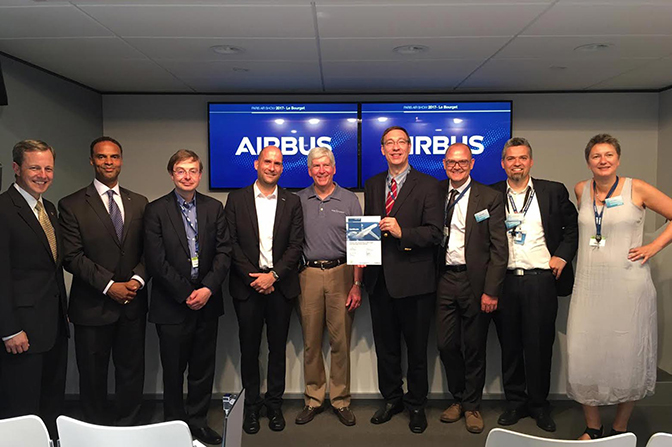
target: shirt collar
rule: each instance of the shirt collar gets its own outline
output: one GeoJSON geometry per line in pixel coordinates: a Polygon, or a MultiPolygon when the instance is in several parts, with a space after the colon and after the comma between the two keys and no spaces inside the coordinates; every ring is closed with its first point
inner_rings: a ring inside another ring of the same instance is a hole
{"type": "Polygon", "coordinates": [[[34,209],[38,201],[43,204],[42,196],[40,194],[39,200],[35,199],[31,194],[26,191],[20,186],[19,187],[18,183],[14,183],[14,185],[17,190],[26,201],[31,209],[34,209]]]}
{"type": "Polygon", "coordinates": [[[451,182],[449,180],[449,186],[450,184],[449,191],[449,192],[453,190],[457,190],[459,194],[460,193],[461,193],[470,185],[471,181],[471,177],[469,176],[467,180],[464,184],[457,188],[455,188],[453,187],[451,182]]]}
{"type": "Polygon", "coordinates": [[[394,178],[397,183],[398,184],[404,181],[411,169],[411,165],[409,164],[406,169],[395,176],[392,176],[391,172],[388,169],[387,179],[386,179],[388,186],[393,178],[394,178]]]}
{"type": "Polygon", "coordinates": [[[532,179],[531,175],[528,180],[528,182],[525,188],[520,192],[516,192],[511,189],[508,179],[507,179],[506,183],[507,189],[507,194],[514,194],[512,195],[524,194],[527,192],[528,188],[533,189],[532,179]]]}
{"type": "Polygon", "coordinates": [[[267,196],[262,193],[258,186],[256,181],[255,181],[253,186],[254,192],[254,196],[257,198],[262,198],[270,200],[275,199],[277,199],[277,195],[278,189],[277,184],[275,187],[272,193],[267,196]]]}
{"type": "Polygon", "coordinates": [[[186,201],[180,194],[179,195],[175,189],[174,191],[176,198],[177,196],[178,205],[183,206],[187,204],[191,206],[196,204],[196,195],[195,193],[193,198],[190,202],[186,202],[186,201]]]}
{"type": "MultiPolygon", "coordinates": [[[[326,201],[332,199],[341,201],[341,188],[335,181],[334,183],[335,187],[331,194],[322,201],[326,201]]],[[[314,198],[319,198],[317,195],[314,184],[309,187],[310,189],[310,193],[308,196],[309,199],[314,198]]]]}
{"type": "Polygon", "coordinates": [[[96,190],[100,196],[106,195],[109,190],[114,190],[115,194],[120,195],[120,189],[119,182],[117,182],[115,186],[112,188],[110,188],[105,185],[97,179],[94,179],[93,183],[96,190]]]}

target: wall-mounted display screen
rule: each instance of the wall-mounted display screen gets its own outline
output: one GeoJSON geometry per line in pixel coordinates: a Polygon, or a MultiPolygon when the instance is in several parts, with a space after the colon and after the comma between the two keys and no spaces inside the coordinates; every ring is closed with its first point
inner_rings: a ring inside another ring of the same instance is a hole
{"type": "Polygon", "coordinates": [[[333,150],[337,163],[337,169],[334,179],[341,186],[351,188],[358,187],[358,104],[328,103],[227,104],[221,103],[209,103],[209,127],[210,189],[228,189],[245,187],[253,183],[258,177],[253,164],[262,148],[271,145],[278,146],[283,154],[283,172],[278,185],[288,188],[303,188],[312,184],[307,167],[307,153],[312,147],[323,146],[333,150]]]}
{"type": "Polygon", "coordinates": [[[471,174],[474,179],[485,184],[491,184],[506,178],[506,174],[501,167],[501,153],[504,143],[511,137],[512,115],[512,105],[510,101],[498,102],[376,103],[363,103],[361,110],[361,149],[362,185],[372,176],[387,169],[386,161],[381,152],[381,137],[384,130],[391,126],[402,126],[410,133],[412,147],[409,162],[416,169],[440,179],[447,178],[442,162],[447,147],[456,142],[462,142],[470,146],[475,160],[475,166],[471,174]]]}

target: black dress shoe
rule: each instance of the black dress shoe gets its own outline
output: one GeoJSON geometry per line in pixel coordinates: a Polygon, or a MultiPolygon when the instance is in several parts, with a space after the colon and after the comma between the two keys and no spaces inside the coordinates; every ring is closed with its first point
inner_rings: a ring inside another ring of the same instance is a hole
{"type": "Polygon", "coordinates": [[[424,408],[410,410],[410,418],[409,427],[411,432],[419,434],[424,432],[427,427],[427,421],[425,413],[424,408]]]}
{"type": "Polygon", "coordinates": [[[528,410],[524,407],[519,407],[521,408],[508,409],[498,417],[498,424],[504,426],[514,425],[521,419],[529,416],[528,410]]]}
{"type": "Polygon", "coordinates": [[[393,403],[389,402],[385,403],[380,409],[375,412],[370,421],[374,424],[381,424],[387,422],[391,419],[393,415],[400,413],[404,409],[403,402],[399,400],[399,401],[393,403]]]}
{"type": "Polygon", "coordinates": [[[324,408],[323,406],[315,407],[310,406],[306,405],[300,413],[296,416],[295,423],[299,425],[305,424],[313,420],[316,415],[322,412],[324,408]]]}
{"type": "Polygon", "coordinates": [[[282,413],[281,408],[273,409],[267,408],[267,415],[269,419],[269,428],[274,431],[280,431],[284,430],[286,424],[282,413]]]}
{"type": "Polygon", "coordinates": [[[354,426],[356,423],[356,418],[352,410],[348,407],[337,408],[333,407],[333,410],[336,415],[341,423],[347,426],[354,426]]]}
{"type": "Polygon", "coordinates": [[[203,427],[190,427],[191,434],[198,440],[204,443],[209,444],[222,444],[222,437],[216,432],[208,426],[203,427]]]}
{"type": "Polygon", "coordinates": [[[243,429],[246,433],[251,434],[255,434],[259,431],[260,427],[259,420],[259,410],[245,410],[244,418],[243,423],[243,429]]]}
{"type": "Polygon", "coordinates": [[[537,425],[540,428],[548,432],[556,432],[556,425],[550,414],[550,409],[546,408],[537,413],[532,416],[536,419],[537,425]]]}

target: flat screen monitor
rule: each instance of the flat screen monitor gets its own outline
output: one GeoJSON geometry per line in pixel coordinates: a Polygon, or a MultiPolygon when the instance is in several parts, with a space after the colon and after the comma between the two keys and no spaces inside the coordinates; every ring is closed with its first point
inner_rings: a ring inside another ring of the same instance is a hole
{"type": "Polygon", "coordinates": [[[307,168],[307,154],[310,149],[317,146],[327,147],[333,151],[337,168],[334,180],[341,186],[351,188],[358,186],[358,105],[354,103],[277,103],[251,104],[209,103],[209,114],[210,190],[242,188],[251,184],[258,178],[253,164],[263,147],[271,145],[278,146],[283,154],[283,172],[279,181],[280,186],[288,188],[305,188],[313,183],[307,168]]]}
{"type": "Polygon", "coordinates": [[[374,103],[363,103],[361,111],[361,155],[362,185],[372,176],[387,169],[386,161],[381,152],[381,137],[384,130],[391,126],[402,126],[409,132],[412,144],[409,161],[413,168],[442,180],[447,178],[442,161],[448,146],[456,142],[462,142],[470,146],[475,162],[471,175],[476,180],[488,185],[507,178],[501,166],[501,153],[504,143],[511,137],[512,105],[510,101],[498,102],[374,103]]]}

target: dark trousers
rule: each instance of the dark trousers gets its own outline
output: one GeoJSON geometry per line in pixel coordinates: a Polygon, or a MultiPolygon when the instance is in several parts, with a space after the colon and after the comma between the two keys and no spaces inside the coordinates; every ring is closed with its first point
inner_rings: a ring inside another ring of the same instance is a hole
{"type": "Polygon", "coordinates": [[[466,272],[456,272],[446,271],[440,277],[437,290],[437,332],[440,357],[446,372],[448,387],[456,402],[461,403],[465,411],[479,411],[485,380],[487,333],[491,316],[481,311],[481,296],[475,296],[470,285],[466,272]]]}
{"type": "Polygon", "coordinates": [[[218,319],[205,319],[202,311],[192,311],[182,324],[157,324],[156,327],[159,338],[161,360],[163,371],[164,401],[164,420],[181,420],[187,422],[190,426],[198,428],[206,426],[207,414],[211,400],[214,377],[216,346],[218,327],[218,319]],[[184,374],[188,364],[187,391],[186,404],[183,397],[184,374]]]}
{"type": "Polygon", "coordinates": [[[89,422],[102,425],[113,424],[127,426],[139,424],[139,416],[143,395],[145,363],[144,357],[146,321],[144,317],[133,320],[129,320],[122,315],[116,323],[102,326],[93,326],[75,325],[75,350],[79,376],[80,399],[85,419],[89,422]],[[108,413],[108,375],[110,355],[112,355],[115,372],[115,413],[112,418],[108,413]]]}
{"type": "Polygon", "coordinates": [[[429,329],[434,305],[434,294],[429,294],[400,298],[393,298],[389,295],[382,272],[370,300],[372,324],[377,360],[379,389],[386,402],[393,403],[402,400],[409,409],[423,408],[426,403],[428,390],[427,349],[429,329]],[[401,338],[403,334],[407,349],[407,394],[403,393],[401,338]]]}
{"type": "Polygon", "coordinates": [[[43,353],[30,353],[30,348],[27,353],[17,354],[7,353],[3,346],[0,355],[0,419],[33,414],[40,416],[46,424],[52,439],[57,439],[56,418],[62,413],[65,391],[68,343],[65,335],[59,334],[56,338],[55,344],[50,350],[43,353]]]}
{"type": "Polygon", "coordinates": [[[555,338],[555,323],[558,305],[555,279],[549,270],[536,275],[515,276],[507,273],[505,280],[503,295],[499,300],[495,321],[498,336],[502,352],[502,368],[503,384],[506,398],[512,408],[518,408],[527,404],[531,412],[547,407],[549,403],[547,399],[550,387],[552,351],[555,338]]]}
{"type": "Polygon", "coordinates": [[[245,407],[256,411],[263,405],[272,409],[278,409],[282,406],[285,387],[286,361],[286,347],[291,315],[295,299],[287,299],[278,290],[268,295],[259,294],[254,292],[245,300],[234,300],[234,306],[238,320],[241,357],[241,370],[243,386],[246,390],[245,407]],[[264,323],[266,327],[268,350],[267,392],[263,400],[260,393],[260,370],[259,359],[261,339],[264,323]]]}

